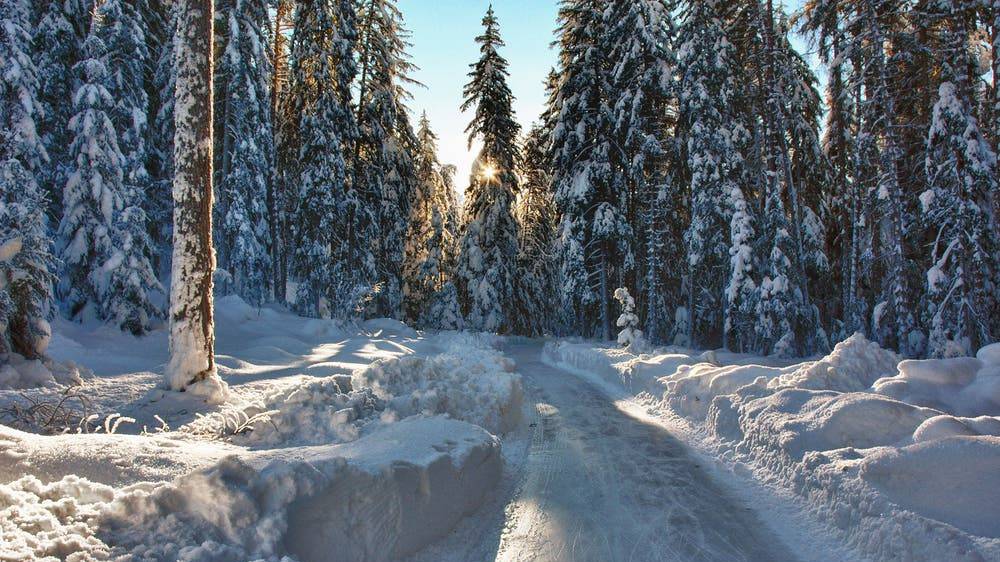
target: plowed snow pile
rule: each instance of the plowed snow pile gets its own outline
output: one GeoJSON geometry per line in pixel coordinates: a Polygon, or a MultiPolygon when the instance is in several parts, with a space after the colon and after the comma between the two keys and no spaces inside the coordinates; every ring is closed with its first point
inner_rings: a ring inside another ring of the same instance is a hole
{"type": "Polygon", "coordinates": [[[218,301],[220,370],[232,388],[233,401],[220,408],[156,388],[162,367],[161,334],[130,342],[73,326],[57,326],[54,356],[86,363],[92,358],[97,375],[76,381],[83,386],[61,387],[50,382],[32,391],[0,391],[0,421],[34,431],[59,432],[59,427],[34,414],[33,405],[73,422],[65,434],[44,436],[0,425],[0,560],[187,560],[196,561],[297,560],[386,560],[409,554],[442,536],[481,504],[502,475],[501,442],[492,434],[511,430],[520,422],[521,380],[490,337],[454,334],[425,337],[394,321],[367,321],[358,333],[326,321],[308,321],[274,309],[254,310],[236,298],[218,301]],[[94,346],[100,344],[121,354],[103,359],[94,346]]]}
{"type": "Polygon", "coordinates": [[[1000,488],[991,484],[1000,473],[1000,343],[984,348],[973,358],[900,362],[897,356],[855,334],[822,359],[794,365],[760,365],[765,360],[720,352],[697,357],[674,354],[634,356],[585,344],[555,343],[547,347],[547,360],[609,377],[613,371],[635,387],[662,397],[651,401],[655,410],[688,424],[706,449],[766,484],[794,491],[816,517],[838,530],[850,545],[880,560],[1000,560],[1000,488]],[[641,384],[633,380],[640,364],[641,384]]]}

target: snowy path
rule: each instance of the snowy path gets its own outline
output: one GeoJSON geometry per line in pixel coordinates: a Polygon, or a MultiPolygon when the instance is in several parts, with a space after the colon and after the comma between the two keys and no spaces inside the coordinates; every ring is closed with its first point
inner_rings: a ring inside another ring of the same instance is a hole
{"type": "Polygon", "coordinates": [[[516,481],[500,491],[494,506],[459,528],[448,540],[422,555],[438,560],[559,561],[734,561],[762,561],[777,562],[797,559],[748,506],[735,499],[711,479],[683,445],[664,428],[635,419],[618,409],[600,389],[576,376],[541,362],[541,342],[513,344],[506,350],[524,377],[527,409],[534,409],[528,443],[505,439],[504,448],[526,446],[527,454],[514,454],[507,467],[516,481]]]}

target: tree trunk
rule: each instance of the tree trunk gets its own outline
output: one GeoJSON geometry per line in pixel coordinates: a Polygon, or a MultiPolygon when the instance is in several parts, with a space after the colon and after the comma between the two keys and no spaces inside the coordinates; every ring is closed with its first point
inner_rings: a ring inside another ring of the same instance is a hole
{"type": "MultiPolygon", "coordinates": [[[[211,380],[221,385],[217,378],[214,356],[213,280],[215,259],[212,243],[213,169],[212,153],[213,95],[213,5],[212,0],[181,0],[181,16],[178,31],[180,41],[176,60],[177,70],[175,124],[175,176],[173,184],[174,210],[174,238],[172,280],[170,300],[170,338],[171,358],[165,373],[172,390],[183,391],[195,383],[211,380]]],[[[220,398],[221,394],[213,393],[209,398],[220,398]]]]}
{"type": "MultiPolygon", "coordinates": [[[[272,230],[271,250],[273,269],[274,299],[280,303],[286,302],[287,269],[286,258],[286,233],[282,215],[279,209],[281,198],[277,192],[281,174],[280,168],[276,160],[273,173],[268,182],[266,195],[269,219],[272,230]]],[[[285,52],[286,39],[283,33],[286,28],[293,4],[292,0],[280,0],[277,5],[275,19],[272,58],[272,86],[271,95],[272,133],[276,134],[279,129],[279,104],[286,57],[285,52]]],[[[273,146],[278,147],[277,138],[273,146]]]]}

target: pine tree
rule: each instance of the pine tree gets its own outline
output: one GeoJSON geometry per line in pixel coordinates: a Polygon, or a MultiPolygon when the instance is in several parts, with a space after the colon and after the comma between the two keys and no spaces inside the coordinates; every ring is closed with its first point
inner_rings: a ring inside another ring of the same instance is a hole
{"type": "MultiPolygon", "coordinates": [[[[637,267],[661,256],[646,255],[651,248],[655,253],[655,243],[650,239],[663,232],[653,232],[649,212],[669,174],[669,160],[673,153],[671,134],[676,124],[675,54],[673,48],[676,39],[672,13],[677,7],[675,0],[619,0],[612,3],[604,15],[607,36],[604,40],[609,46],[610,91],[613,99],[609,100],[613,122],[612,134],[617,150],[611,154],[621,158],[612,177],[615,183],[612,190],[626,192],[625,217],[633,236],[631,243],[637,267]]],[[[657,300],[664,298],[644,288],[649,280],[650,268],[630,267],[624,284],[633,288],[641,310],[644,296],[657,300]]],[[[661,291],[666,280],[655,280],[661,291]]]]}
{"type": "Polygon", "coordinates": [[[103,298],[108,288],[106,273],[102,267],[115,251],[113,236],[116,218],[123,208],[123,169],[124,157],[119,149],[117,135],[110,116],[114,103],[106,86],[108,71],[105,65],[106,47],[97,33],[91,33],[84,43],[84,59],[76,66],[82,82],[72,99],[76,113],[68,125],[74,136],[70,151],[75,166],[64,188],[62,220],[59,227],[59,251],[65,268],[60,285],[60,294],[71,318],[86,316],[102,318],[103,298]]]}
{"type": "Polygon", "coordinates": [[[454,235],[448,228],[449,201],[446,192],[446,185],[437,156],[437,137],[432,130],[425,112],[421,118],[417,132],[418,149],[415,161],[417,183],[411,194],[410,210],[405,247],[405,259],[403,269],[404,319],[409,322],[419,322],[426,314],[435,293],[440,290],[452,273],[448,257],[453,253],[454,235]]]}
{"type": "Polygon", "coordinates": [[[108,73],[103,84],[114,104],[108,113],[122,158],[122,180],[120,188],[123,208],[115,217],[111,234],[113,250],[102,266],[108,274],[107,287],[100,298],[103,318],[136,335],[144,334],[162,314],[154,300],[159,300],[152,294],[163,291],[150,261],[155,253],[149,233],[149,222],[145,207],[151,186],[151,179],[146,167],[150,157],[147,149],[149,102],[145,89],[151,60],[148,46],[151,41],[147,17],[150,11],[147,1],[130,2],[108,0],[100,4],[91,27],[91,33],[101,38],[106,50],[103,61],[108,73]]]}
{"type": "Polygon", "coordinates": [[[212,402],[221,402],[227,398],[227,387],[217,374],[214,357],[215,336],[212,285],[215,260],[212,242],[212,85],[213,6],[211,0],[180,0],[176,44],[177,83],[175,101],[175,127],[174,158],[176,173],[173,186],[174,202],[174,245],[170,302],[170,339],[171,357],[165,372],[166,380],[173,390],[191,392],[212,402]]]}
{"type": "Polygon", "coordinates": [[[221,266],[232,275],[234,291],[252,305],[259,306],[271,298],[272,267],[270,246],[272,239],[268,198],[269,186],[273,179],[273,137],[271,121],[270,66],[266,32],[262,26],[267,16],[267,2],[263,0],[237,0],[225,15],[228,21],[227,41],[220,63],[220,72],[227,76],[228,86],[225,91],[227,110],[223,124],[231,153],[223,157],[224,167],[221,173],[219,214],[219,250],[221,266]]]}
{"type": "Polygon", "coordinates": [[[44,170],[39,170],[39,182],[49,203],[48,216],[55,222],[59,222],[62,208],[62,191],[72,167],[68,150],[72,139],[67,125],[73,113],[72,104],[66,101],[71,99],[77,85],[73,67],[78,62],[83,40],[73,23],[89,20],[89,14],[80,2],[45,1],[44,12],[33,34],[33,58],[37,61],[38,95],[41,110],[38,121],[38,129],[50,161],[44,170]]]}
{"type": "Polygon", "coordinates": [[[926,223],[934,235],[930,267],[926,273],[927,291],[924,313],[929,330],[928,353],[935,357],[968,356],[994,339],[997,325],[995,312],[999,303],[994,257],[997,248],[989,230],[989,195],[999,189],[995,154],[982,134],[972,109],[969,68],[974,68],[966,48],[969,38],[969,2],[953,0],[939,5],[937,16],[946,20],[941,51],[945,80],[940,86],[928,137],[926,162],[929,189],[920,196],[926,223]]]}
{"type": "Polygon", "coordinates": [[[48,156],[36,130],[36,121],[43,115],[38,92],[40,86],[36,67],[30,57],[29,12],[24,0],[14,0],[0,5],[0,73],[4,78],[0,83],[0,354],[13,352],[32,359],[44,354],[50,330],[46,321],[51,309],[54,262],[45,230],[46,199],[37,182],[36,175],[48,156]]]}
{"type": "Polygon", "coordinates": [[[520,128],[514,118],[512,106],[513,97],[507,84],[507,62],[496,50],[505,45],[500,36],[497,20],[491,6],[482,22],[486,31],[475,40],[480,45],[481,59],[472,65],[471,80],[464,90],[463,111],[475,108],[474,118],[467,128],[470,147],[474,138],[479,138],[484,145],[474,164],[470,186],[466,192],[465,227],[457,271],[459,298],[469,329],[493,332],[511,331],[513,319],[508,316],[514,306],[513,299],[517,260],[517,225],[512,214],[514,195],[518,191],[517,168],[519,161],[517,138],[520,128]]]}
{"type": "Polygon", "coordinates": [[[156,92],[152,122],[148,169],[152,178],[145,207],[151,227],[150,231],[154,249],[154,266],[161,277],[169,276],[171,256],[173,212],[172,186],[174,174],[174,140],[175,128],[174,101],[177,72],[175,61],[177,33],[181,6],[180,2],[170,2],[165,19],[165,31],[158,44],[157,58],[153,76],[153,88],[156,92]]]}
{"type": "Polygon", "coordinates": [[[561,5],[559,35],[561,76],[553,107],[558,113],[553,134],[553,162],[556,205],[561,215],[559,253],[561,284],[560,291],[566,325],[577,332],[588,335],[599,333],[605,340],[612,337],[612,287],[621,286],[635,268],[633,235],[628,219],[628,193],[616,175],[622,167],[621,148],[613,139],[614,118],[610,104],[609,37],[601,32],[606,27],[604,3],[596,0],[567,0],[561,5]]]}
{"type": "MultiPolygon", "coordinates": [[[[741,163],[739,147],[749,135],[731,108],[736,102],[736,94],[733,46],[729,41],[721,18],[719,5],[714,2],[698,2],[692,4],[681,33],[679,72],[681,77],[680,108],[682,136],[685,140],[686,168],[690,176],[690,223],[684,238],[687,254],[688,330],[687,343],[693,345],[723,341],[731,303],[726,303],[726,278],[744,275],[746,262],[732,264],[740,269],[731,274],[725,273],[729,269],[731,209],[724,203],[740,189],[735,182],[741,163]]],[[[747,240],[733,240],[742,247],[747,240]]],[[[737,255],[742,255],[743,248],[736,248],[737,255]]],[[[737,278],[735,282],[740,286],[743,282],[737,278]]]]}
{"type": "Polygon", "coordinates": [[[513,329],[522,334],[537,336],[552,332],[556,301],[557,273],[553,259],[556,240],[557,217],[551,191],[551,179],[547,142],[550,136],[541,126],[536,126],[530,132],[524,144],[521,178],[524,184],[517,200],[516,213],[520,234],[515,296],[516,309],[513,329]]]}
{"type": "Polygon", "coordinates": [[[307,316],[353,317],[360,315],[374,289],[375,263],[370,251],[365,251],[367,240],[363,235],[374,222],[372,211],[347,181],[344,151],[355,139],[356,127],[349,106],[351,82],[355,73],[352,51],[355,39],[354,14],[350,2],[299,2],[296,10],[295,27],[291,50],[291,84],[289,110],[294,117],[287,125],[297,128],[295,132],[282,138],[285,149],[297,152],[294,170],[290,160],[283,170],[287,191],[294,184],[297,202],[293,227],[294,250],[291,256],[290,272],[299,283],[296,299],[296,310],[307,316]]]}
{"type": "Polygon", "coordinates": [[[146,166],[149,156],[147,150],[149,102],[146,86],[147,70],[152,64],[149,46],[151,39],[147,33],[142,13],[150,11],[146,0],[104,0],[99,6],[95,15],[92,32],[101,38],[106,50],[104,61],[107,72],[105,86],[114,104],[109,116],[118,136],[118,145],[124,157],[123,168],[124,175],[123,184],[126,191],[134,192],[136,201],[143,200],[149,190],[150,179],[146,166]]]}
{"type": "Polygon", "coordinates": [[[363,201],[372,208],[378,220],[368,242],[373,246],[381,287],[373,307],[376,315],[397,317],[401,315],[403,282],[402,273],[411,192],[415,189],[414,153],[417,145],[404,103],[409,97],[406,86],[413,83],[408,74],[414,70],[406,50],[409,46],[402,15],[393,0],[360,0],[358,11],[359,33],[357,49],[359,57],[357,117],[359,136],[354,147],[351,163],[353,183],[363,201]]]}

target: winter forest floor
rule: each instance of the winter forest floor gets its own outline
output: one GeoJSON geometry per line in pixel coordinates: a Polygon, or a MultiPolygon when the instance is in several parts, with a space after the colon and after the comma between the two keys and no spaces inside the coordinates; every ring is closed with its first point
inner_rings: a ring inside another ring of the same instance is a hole
{"type": "Polygon", "coordinates": [[[774,364],[760,357],[666,350],[636,355],[609,345],[571,340],[543,341],[459,333],[419,333],[390,319],[353,326],[300,318],[275,308],[253,309],[237,298],[218,301],[218,362],[234,398],[222,408],[158,389],[167,355],[164,332],[136,339],[107,328],[56,322],[49,366],[21,365],[0,379],[0,444],[0,560],[258,560],[561,561],[1000,560],[1000,498],[991,482],[1000,471],[1000,421],[986,397],[996,369],[996,349],[957,363],[923,362],[896,370],[897,356],[854,338],[820,361],[774,364]],[[68,434],[38,437],[57,430],[61,420],[72,421],[68,434]],[[80,386],[55,383],[72,380],[75,368],[81,372],[80,386]]]}

